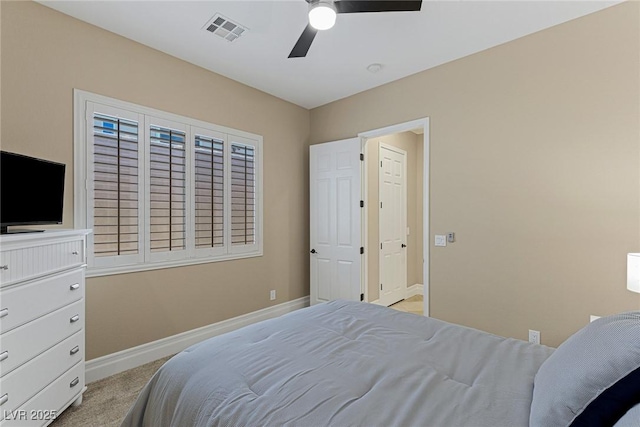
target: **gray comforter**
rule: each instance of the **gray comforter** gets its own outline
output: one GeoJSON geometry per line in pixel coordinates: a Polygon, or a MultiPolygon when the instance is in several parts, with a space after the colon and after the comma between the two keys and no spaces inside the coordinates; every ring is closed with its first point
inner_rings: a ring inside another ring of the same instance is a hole
{"type": "Polygon", "coordinates": [[[341,301],[335,301],[301,310],[204,341],[175,356],[160,369],[145,387],[123,422],[122,427],[203,426],[356,426],[511,427],[528,426],[534,375],[553,349],[370,304],[341,301]]]}

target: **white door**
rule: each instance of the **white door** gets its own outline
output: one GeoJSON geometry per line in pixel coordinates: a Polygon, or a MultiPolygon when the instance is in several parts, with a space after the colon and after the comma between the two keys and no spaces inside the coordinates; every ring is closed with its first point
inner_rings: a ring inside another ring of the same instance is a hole
{"type": "Polygon", "coordinates": [[[380,202],[379,213],[380,259],[380,280],[381,284],[379,302],[388,306],[405,298],[407,281],[406,226],[406,152],[391,146],[380,144],[379,153],[380,164],[379,177],[379,194],[380,202]]]}
{"type": "Polygon", "coordinates": [[[310,263],[310,305],[337,299],[360,300],[361,290],[361,210],[360,206],[361,194],[361,142],[359,138],[343,140],[310,146],[310,242],[311,246],[310,263]]]}

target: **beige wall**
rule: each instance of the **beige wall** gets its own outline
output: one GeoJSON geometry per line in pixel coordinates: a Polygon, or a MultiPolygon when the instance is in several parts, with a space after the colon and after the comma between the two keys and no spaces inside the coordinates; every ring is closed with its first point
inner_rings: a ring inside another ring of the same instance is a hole
{"type": "Polygon", "coordinates": [[[430,241],[435,233],[456,232],[457,242],[444,248],[430,247],[431,315],[499,334],[526,339],[528,329],[541,330],[542,343],[555,346],[588,322],[590,314],[603,315],[640,308],[640,295],[625,290],[626,252],[640,250],[640,4],[631,1],[313,110],[311,114],[311,143],[347,138],[361,132],[428,116],[430,120],[430,241]]]}
{"type": "Polygon", "coordinates": [[[73,141],[72,92],[76,88],[262,135],[264,139],[265,242],[264,257],[87,279],[87,360],[307,295],[308,291],[308,156],[309,115],[307,110],[57,12],[33,2],[2,2],[1,6],[1,68],[2,149],[64,162],[68,165],[65,200],[64,227],[73,227],[73,141]],[[269,289],[277,290],[278,300],[269,302],[269,289]]]}
{"type": "MultiPolygon", "coordinates": [[[[422,227],[417,225],[422,222],[422,192],[418,190],[418,177],[422,177],[423,163],[423,158],[419,156],[419,152],[424,153],[417,146],[423,146],[422,137],[412,132],[402,132],[395,134],[367,140],[365,156],[367,188],[368,242],[367,258],[368,266],[367,286],[368,290],[368,301],[376,301],[379,297],[379,256],[380,252],[379,227],[379,175],[379,146],[381,142],[401,149],[406,152],[407,178],[407,226],[411,230],[407,238],[407,287],[416,284],[422,284],[422,227]]],[[[420,184],[420,189],[424,187],[420,184]]]]}
{"type": "MultiPolygon", "coordinates": [[[[31,2],[1,2],[1,148],[67,163],[72,171],[72,89],[77,88],[263,135],[265,152],[265,255],[259,258],[89,279],[87,283],[87,359],[94,358],[271,305],[267,291],[277,289],[277,303],[308,295],[308,138],[317,143],[427,116],[431,117],[431,234],[456,231],[458,242],[445,248],[431,248],[431,311],[436,317],[523,339],[529,328],[542,330],[542,343],[556,345],[588,321],[588,314],[602,315],[640,307],[640,296],[624,290],[626,252],[640,250],[640,63],[640,4],[629,2],[331,104],[311,112],[31,2]]],[[[64,227],[73,227],[72,173],[67,177],[64,227]]]]}

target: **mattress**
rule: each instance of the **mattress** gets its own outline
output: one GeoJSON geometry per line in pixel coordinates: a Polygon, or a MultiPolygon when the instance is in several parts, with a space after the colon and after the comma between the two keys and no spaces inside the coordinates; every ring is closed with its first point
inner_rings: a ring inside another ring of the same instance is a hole
{"type": "Polygon", "coordinates": [[[159,370],[144,388],[123,422],[122,427],[205,426],[437,426],[509,427],[528,426],[535,373],[553,349],[371,304],[345,301],[334,301],[301,310],[204,341],[176,355],[159,370]]]}

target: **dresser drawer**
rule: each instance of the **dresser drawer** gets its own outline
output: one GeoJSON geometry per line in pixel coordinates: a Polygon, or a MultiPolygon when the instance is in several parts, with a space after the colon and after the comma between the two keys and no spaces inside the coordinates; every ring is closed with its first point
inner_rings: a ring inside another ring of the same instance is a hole
{"type": "Polygon", "coordinates": [[[78,363],[18,409],[11,414],[5,414],[5,420],[0,423],[0,427],[41,427],[49,424],[52,420],[52,418],[60,415],[63,408],[68,407],[81,393],[85,383],[85,373],[84,364],[78,363]]]}
{"type": "Polygon", "coordinates": [[[36,318],[83,298],[84,290],[84,270],[80,268],[76,270],[20,286],[7,288],[0,290],[0,324],[0,333],[6,332],[36,318]]]}
{"type": "Polygon", "coordinates": [[[0,399],[6,400],[0,407],[0,419],[3,419],[6,413],[16,409],[77,363],[83,361],[83,352],[77,352],[71,355],[71,349],[77,346],[83,349],[84,345],[83,332],[78,332],[39,356],[3,377],[0,383],[0,399]]]}
{"type": "Polygon", "coordinates": [[[28,280],[76,266],[81,266],[85,264],[84,240],[80,239],[43,245],[22,247],[0,251],[0,286],[7,286],[18,281],[28,280]]]}
{"type": "MultiPolygon", "coordinates": [[[[0,376],[4,376],[14,369],[46,350],[82,329],[84,324],[84,301],[78,301],[72,304],[8,332],[0,336],[0,376]]],[[[84,348],[79,347],[73,351],[84,353],[84,348]]]]}

